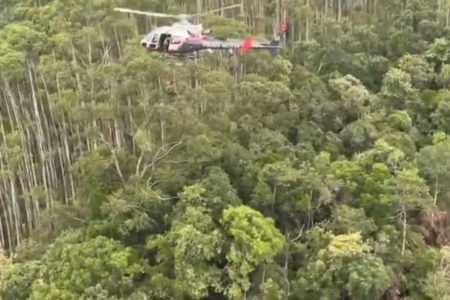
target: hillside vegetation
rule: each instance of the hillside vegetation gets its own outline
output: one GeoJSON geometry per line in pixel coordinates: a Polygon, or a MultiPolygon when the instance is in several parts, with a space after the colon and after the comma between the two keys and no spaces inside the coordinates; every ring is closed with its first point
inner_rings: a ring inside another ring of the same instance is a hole
{"type": "Polygon", "coordinates": [[[227,19],[207,15],[203,22],[224,36],[272,35],[284,12],[289,25],[288,48],[275,58],[267,51],[256,51],[244,56],[205,53],[197,61],[169,59],[148,53],[138,43],[152,24],[165,24],[169,22],[113,12],[114,6],[174,13],[213,9],[234,1],[140,0],[4,0],[0,2],[0,247],[0,299],[236,299],[297,300],[450,299],[450,244],[447,215],[450,204],[450,2],[441,0],[284,0],[279,10],[274,0],[246,0],[243,8],[226,12],[227,19]]]}

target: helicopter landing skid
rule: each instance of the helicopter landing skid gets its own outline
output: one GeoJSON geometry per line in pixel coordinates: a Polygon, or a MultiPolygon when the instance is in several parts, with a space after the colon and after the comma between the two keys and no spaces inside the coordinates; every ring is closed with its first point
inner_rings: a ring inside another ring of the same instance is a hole
{"type": "Polygon", "coordinates": [[[199,53],[197,52],[185,53],[171,54],[166,52],[162,52],[160,56],[162,58],[197,58],[199,57],[199,53]]]}

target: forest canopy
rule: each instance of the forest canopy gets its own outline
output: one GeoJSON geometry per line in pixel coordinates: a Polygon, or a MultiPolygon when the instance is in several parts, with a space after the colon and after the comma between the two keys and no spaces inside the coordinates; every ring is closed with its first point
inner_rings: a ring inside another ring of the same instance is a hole
{"type": "Polygon", "coordinates": [[[226,37],[271,36],[283,18],[289,26],[288,47],[274,58],[268,51],[254,51],[244,56],[205,52],[197,60],[164,58],[146,51],[138,42],[153,26],[171,22],[117,13],[114,6],[173,13],[211,10],[240,1],[132,0],[3,0],[0,4],[0,247],[0,299],[335,299],[450,299],[450,235],[447,212],[450,208],[450,2],[441,0],[244,0],[243,7],[203,19],[213,32],[226,37]]]}

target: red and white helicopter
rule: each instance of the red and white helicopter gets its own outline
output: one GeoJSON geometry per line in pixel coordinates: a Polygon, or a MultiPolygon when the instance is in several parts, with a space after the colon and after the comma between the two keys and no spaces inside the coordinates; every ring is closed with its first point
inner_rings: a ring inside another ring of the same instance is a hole
{"type": "MultiPolygon", "coordinates": [[[[115,11],[144,15],[154,17],[161,17],[178,19],[179,21],[169,26],[158,27],[149,32],[141,41],[141,45],[149,51],[165,53],[172,55],[178,55],[195,54],[202,50],[206,50],[210,51],[217,50],[226,50],[233,51],[237,50],[241,53],[245,53],[254,49],[269,49],[273,55],[278,54],[285,44],[287,25],[283,24],[274,40],[267,43],[260,43],[250,37],[246,39],[223,39],[212,37],[210,29],[204,29],[202,24],[193,24],[187,20],[195,16],[183,14],[174,15],[121,8],[115,8],[115,11]]],[[[237,4],[204,13],[210,13],[240,6],[242,4],[237,4]]]]}

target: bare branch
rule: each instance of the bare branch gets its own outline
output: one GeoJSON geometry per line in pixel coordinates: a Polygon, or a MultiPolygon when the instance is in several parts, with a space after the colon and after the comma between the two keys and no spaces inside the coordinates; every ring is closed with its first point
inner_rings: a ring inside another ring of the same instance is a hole
{"type": "Polygon", "coordinates": [[[157,151],[154,157],[153,158],[152,162],[145,166],[141,172],[140,177],[142,178],[147,171],[151,168],[153,169],[156,165],[159,162],[166,157],[177,147],[182,144],[182,141],[179,141],[173,145],[166,151],[162,154],[158,156],[158,153],[162,151],[161,150],[165,148],[164,146],[161,146],[157,151]]]}
{"type": "Polygon", "coordinates": [[[291,242],[295,242],[296,241],[302,236],[304,228],[305,225],[303,224],[298,235],[294,239],[290,239],[291,242]]]}

